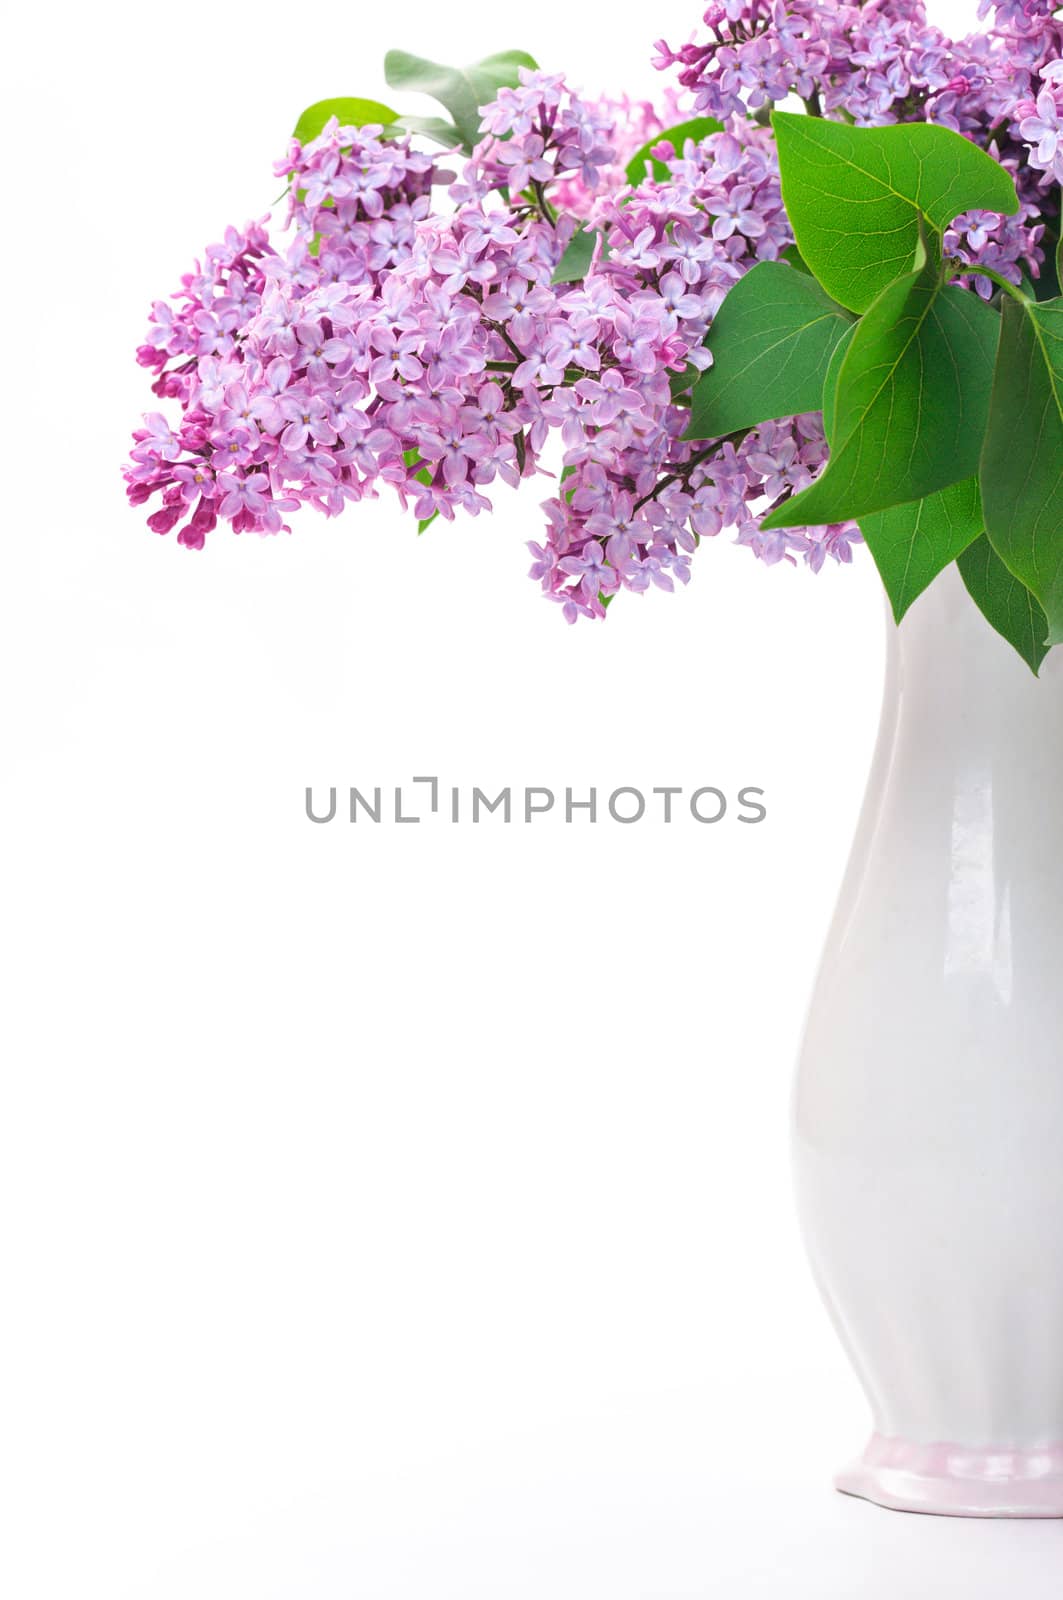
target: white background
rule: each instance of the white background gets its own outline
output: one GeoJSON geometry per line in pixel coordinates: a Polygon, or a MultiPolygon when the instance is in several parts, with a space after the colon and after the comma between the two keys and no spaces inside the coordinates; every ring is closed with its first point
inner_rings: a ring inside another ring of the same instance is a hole
{"type": "Polygon", "coordinates": [[[269,169],[302,105],[330,93],[384,94],[381,55],[392,44],[455,60],[518,44],[588,88],[660,89],[648,64],[654,36],[685,36],[697,6],[611,7],[607,16],[549,0],[529,9],[188,4],[177,10],[131,5],[22,11],[6,63],[7,189],[3,686],[3,1021],[0,1579],[14,1600],[556,1600],[1056,1594],[1063,1530],[895,1516],[832,1494],[830,1472],[864,1441],[866,1411],[809,1282],[792,1213],[787,1158],[788,1086],[807,993],[854,820],[878,708],[882,609],[869,561],[821,576],[764,568],[723,541],[702,548],[688,593],[617,601],[605,626],[568,629],[523,575],[548,485],[498,497],[496,516],[416,535],[390,504],[356,508],[334,524],[304,514],[290,540],[214,535],[201,556],[152,535],[125,505],[117,469],[138,412],[155,404],[132,358],[149,306],[227,224],[266,211],[278,186],[269,169]],[[771,813],[762,827],[694,824],[310,826],[303,788],[406,782],[420,772],[460,786],[762,785],[771,813]]]}

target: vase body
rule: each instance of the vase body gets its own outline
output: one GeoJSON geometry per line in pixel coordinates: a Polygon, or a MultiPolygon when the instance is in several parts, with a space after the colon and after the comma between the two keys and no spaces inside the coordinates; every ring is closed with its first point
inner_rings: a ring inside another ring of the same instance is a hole
{"type": "Polygon", "coordinates": [[[883,718],[868,791],[812,1000],[794,1095],[795,1181],[802,1225],[817,1284],[871,1405],[874,1432],[863,1457],[837,1477],[837,1487],[894,1508],[960,1515],[1063,1517],[1063,650],[1050,653],[1039,680],[981,618],[952,567],[919,599],[890,641],[883,718]]]}

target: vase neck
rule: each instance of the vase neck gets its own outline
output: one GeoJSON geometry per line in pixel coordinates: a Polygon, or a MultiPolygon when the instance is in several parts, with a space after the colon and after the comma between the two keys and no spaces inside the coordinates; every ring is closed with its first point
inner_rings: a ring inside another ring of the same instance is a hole
{"type": "MultiPolygon", "coordinates": [[[[967,592],[955,564],[942,573],[912,607],[898,628],[890,622],[888,678],[906,719],[937,723],[947,737],[992,737],[1006,745],[1044,734],[1063,750],[1063,649],[1050,652],[1037,678],[1014,649],[986,621],[967,592]]],[[[892,691],[887,687],[887,712],[892,691]]]]}

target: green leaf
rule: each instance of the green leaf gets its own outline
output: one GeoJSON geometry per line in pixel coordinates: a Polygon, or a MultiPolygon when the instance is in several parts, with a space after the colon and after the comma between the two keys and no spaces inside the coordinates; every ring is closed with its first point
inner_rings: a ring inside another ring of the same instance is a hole
{"type": "MultiPolygon", "coordinates": [[[[420,452],[415,446],[403,452],[404,465],[408,468],[412,468],[420,459],[420,452]]],[[[416,481],[429,486],[432,481],[432,474],[427,467],[423,466],[415,474],[416,481]]],[[[432,513],[429,517],[418,521],[418,535],[423,534],[430,525],[435,521],[439,514],[438,510],[432,513]]]]}
{"type": "Polygon", "coordinates": [[[825,375],[822,403],[823,426],[827,442],[832,445],[839,374],[859,324],[854,322],[845,332],[834,349],[825,375]]]}
{"type": "Polygon", "coordinates": [[[1048,617],[1047,642],[1063,643],[1063,299],[1020,305],[1009,295],[1003,304],[1001,336],[980,473],[988,539],[1007,567],[1031,590],[1048,617]]]}
{"type": "Polygon", "coordinates": [[[674,403],[689,404],[691,390],[701,375],[701,370],[687,362],[681,372],[671,372],[669,376],[669,384],[671,397],[674,403]]]}
{"type": "Polygon", "coordinates": [[[781,251],[779,259],[786,261],[797,270],[806,273],[811,271],[795,244],[790,244],[781,251]]]}
{"type": "Polygon", "coordinates": [[[359,98],[330,98],[315,103],[301,113],[294,130],[294,137],[305,145],[318,137],[332,116],[337,117],[341,126],[359,127],[375,124],[387,125],[395,122],[398,114],[390,108],[374,100],[359,98]]]}
{"type": "Polygon", "coordinates": [[[856,326],[838,367],[832,398],[826,401],[832,448],[826,468],[814,483],[779,507],[761,524],[765,528],[827,524],[915,501],[975,474],[987,419],[995,350],[1000,324],[997,314],[973,293],[939,284],[936,263],[932,261],[890,285],[856,326]]]}
{"type": "MultiPolygon", "coordinates": [[[[920,500],[860,517],[860,528],[887,590],[895,618],[899,622],[917,595],[982,532],[983,520],[977,480],[974,476],[920,500]]],[[[856,329],[850,326],[835,349],[825,382],[823,412],[824,430],[829,443],[833,434],[833,412],[838,373],[856,329]]]]}
{"type": "Polygon", "coordinates": [[[918,501],[861,517],[859,525],[886,588],[896,622],[900,621],[911,604],[931,582],[982,534],[983,518],[977,478],[971,477],[918,501]]]}
{"type": "Polygon", "coordinates": [[[646,165],[650,165],[653,179],[659,183],[668,181],[669,172],[666,163],[651,156],[650,152],[665,141],[670,144],[676,157],[681,157],[687,140],[693,140],[696,144],[715,133],[723,131],[723,125],[719,120],[709,117],[700,117],[686,121],[655,135],[638,150],[625,167],[628,184],[636,187],[646,181],[646,165]]]}
{"type": "Polygon", "coordinates": [[[730,290],[715,316],[707,341],[714,363],[701,376],[694,390],[691,423],[685,437],[692,440],[716,438],[766,420],[821,409],[825,375],[834,349],[853,322],[851,315],[829,298],[812,277],[778,261],[765,261],[753,267],[730,290]]]}
{"type": "Polygon", "coordinates": [[[783,200],[802,256],[830,296],[853,311],[864,312],[893,280],[914,266],[922,216],[939,233],[962,211],[977,209],[1013,214],[1019,206],[1013,182],[1005,169],[973,143],[945,127],[924,122],[867,128],[797,114],[776,112],[771,116],[779,153],[783,200]]]}
{"type": "MultiPolygon", "coordinates": [[[[601,236],[598,230],[589,229],[581,222],[565,249],[552,277],[554,285],[582,281],[590,267],[597,241],[601,236]]],[[[605,254],[604,237],[601,254],[605,254]]]]}
{"type": "Polygon", "coordinates": [[[494,100],[500,88],[518,86],[520,66],[536,71],[537,62],[525,52],[517,50],[500,52],[464,68],[447,67],[402,51],[392,50],[385,56],[385,78],[390,87],[422,92],[439,101],[450,114],[465,149],[469,152],[481,137],[480,109],[494,100]]]}
{"type": "Polygon", "coordinates": [[[453,149],[461,144],[461,136],[454,125],[441,118],[417,116],[400,116],[384,128],[383,138],[397,138],[409,135],[420,135],[431,139],[444,147],[453,149]]]}
{"type": "Polygon", "coordinates": [[[1008,569],[996,554],[988,539],[982,535],[957,559],[960,573],[971,597],[994,629],[1016,648],[1036,676],[1049,648],[1044,642],[1048,627],[1046,615],[1030,592],[1008,569]]]}

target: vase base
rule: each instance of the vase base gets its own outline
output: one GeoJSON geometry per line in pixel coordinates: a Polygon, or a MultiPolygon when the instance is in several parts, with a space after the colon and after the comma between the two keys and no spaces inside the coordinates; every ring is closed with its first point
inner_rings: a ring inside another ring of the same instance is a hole
{"type": "Polygon", "coordinates": [[[1063,1442],[1025,1450],[970,1448],[952,1444],[925,1445],[874,1434],[861,1458],[835,1476],[835,1487],[843,1493],[862,1498],[889,1509],[945,1516],[995,1518],[1063,1518],[1063,1442]]]}

